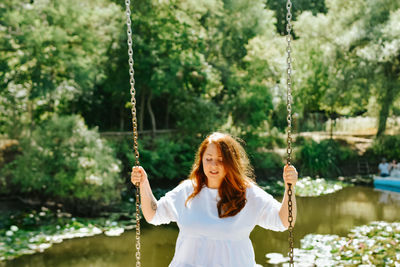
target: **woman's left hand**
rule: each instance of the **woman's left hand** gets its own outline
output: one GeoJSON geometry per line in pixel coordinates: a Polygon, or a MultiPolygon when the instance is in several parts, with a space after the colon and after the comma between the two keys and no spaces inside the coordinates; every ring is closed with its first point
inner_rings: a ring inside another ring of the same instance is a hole
{"type": "Polygon", "coordinates": [[[284,167],[283,176],[283,180],[284,178],[285,185],[290,184],[288,183],[292,184],[292,187],[294,187],[298,180],[298,174],[296,168],[292,165],[285,165],[284,167]]]}

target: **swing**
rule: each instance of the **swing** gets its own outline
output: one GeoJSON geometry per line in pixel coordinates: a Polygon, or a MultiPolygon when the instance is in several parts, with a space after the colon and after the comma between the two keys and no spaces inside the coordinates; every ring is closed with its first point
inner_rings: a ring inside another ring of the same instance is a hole
{"type": "MultiPolygon", "coordinates": [[[[136,97],[135,99],[136,92],[135,88],[133,52],[132,45],[131,15],[130,4],[130,0],[125,0],[126,8],[126,16],[128,52],[129,59],[128,60],[129,66],[131,103],[131,107],[133,131],[133,137],[134,145],[133,145],[135,156],[135,166],[140,166],[139,158],[138,143],[137,119],[136,116],[136,97]]],[[[286,50],[287,54],[287,112],[288,112],[287,119],[288,124],[287,137],[287,164],[291,166],[291,156],[292,150],[291,146],[292,142],[291,131],[292,127],[291,122],[292,122],[291,107],[292,102],[291,85],[292,85],[291,78],[292,65],[291,54],[291,43],[292,39],[291,32],[292,28],[291,21],[292,16],[291,11],[292,4],[291,0],[287,0],[286,8],[287,12],[286,18],[287,22],[286,28],[287,32],[286,38],[287,42],[287,46],[286,50]]],[[[293,233],[292,195],[292,185],[288,182],[288,219],[289,225],[288,229],[289,235],[288,242],[289,240],[289,266],[294,266],[293,256],[294,258],[293,248],[294,244],[293,233]]],[[[135,255],[136,259],[136,267],[141,267],[140,236],[140,191],[139,182],[136,185],[136,251],[135,255]]]]}

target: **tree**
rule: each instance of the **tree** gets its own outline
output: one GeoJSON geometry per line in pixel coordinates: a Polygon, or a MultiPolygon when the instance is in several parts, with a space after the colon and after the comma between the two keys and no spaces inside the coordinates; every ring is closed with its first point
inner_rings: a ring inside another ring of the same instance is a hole
{"type": "MultiPolygon", "coordinates": [[[[204,55],[206,31],[201,23],[201,18],[212,9],[214,1],[197,4],[193,1],[141,1],[134,4],[132,10],[132,24],[134,51],[136,90],[139,130],[150,129],[154,132],[158,128],[172,128],[181,127],[187,130],[191,123],[186,119],[187,115],[200,108],[202,103],[209,107],[214,105],[210,99],[221,87],[219,74],[207,61],[204,55]],[[198,103],[199,107],[192,107],[198,103]]],[[[105,97],[104,102],[113,115],[107,114],[112,118],[116,117],[120,118],[119,129],[128,129],[130,113],[128,109],[130,106],[129,83],[125,26],[120,31],[120,45],[111,58],[107,74],[108,78],[103,85],[98,88],[100,95],[110,96],[108,102],[105,97]]],[[[94,112],[89,110],[86,114],[92,118],[91,123],[96,124],[100,122],[104,107],[101,103],[94,108],[94,112]]],[[[115,120],[110,119],[105,127],[115,127],[115,120]]],[[[207,124],[199,120],[195,123],[201,128],[207,124]]],[[[213,110],[218,110],[217,106],[213,106],[213,110]]],[[[216,119],[213,114],[212,118],[216,119]]]]}
{"type": "Polygon", "coordinates": [[[77,112],[77,99],[85,99],[87,103],[91,103],[93,87],[104,79],[104,66],[107,61],[106,51],[114,49],[117,30],[121,24],[121,20],[116,19],[114,14],[119,11],[117,6],[105,0],[93,0],[84,2],[75,0],[69,1],[65,0],[57,1],[40,0],[19,2],[7,1],[1,10],[2,15],[0,37],[1,57],[0,76],[0,101],[4,107],[0,113],[2,130],[17,136],[21,133],[12,132],[19,124],[28,125],[31,131],[35,122],[47,118],[53,113],[62,113],[77,112]]]}
{"type": "MultiPolygon", "coordinates": [[[[321,13],[327,13],[327,8],[324,0],[297,0],[292,2],[292,11],[291,9],[292,16],[292,20],[296,20],[298,15],[305,11],[310,11],[314,15],[321,13]]],[[[276,20],[276,24],[275,22],[277,32],[281,35],[286,35],[286,16],[287,12],[286,1],[267,0],[267,7],[275,12],[276,20]]],[[[295,30],[293,34],[296,34],[295,30]]]]}
{"type": "MultiPolygon", "coordinates": [[[[308,43],[300,48],[302,56],[298,66],[302,66],[302,73],[309,71],[313,76],[316,72],[313,64],[318,61],[328,70],[329,77],[322,79],[315,76],[316,80],[327,80],[327,86],[320,92],[322,96],[318,109],[327,110],[344,115],[353,115],[365,112],[367,106],[374,99],[378,99],[379,119],[378,135],[381,135],[385,130],[387,118],[395,100],[399,95],[399,54],[398,29],[399,17],[398,13],[399,3],[393,0],[377,1],[352,1],[332,0],[326,2],[328,9],[328,13],[315,16],[308,12],[302,13],[295,24],[295,28],[299,38],[298,43],[308,43]],[[322,52],[321,57],[306,59],[317,50],[322,52]]],[[[302,76],[297,81],[304,90],[300,91],[301,95],[310,86],[302,76]]],[[[368,112],[375,115],[374,111],[370,108],[368,112]]]]}

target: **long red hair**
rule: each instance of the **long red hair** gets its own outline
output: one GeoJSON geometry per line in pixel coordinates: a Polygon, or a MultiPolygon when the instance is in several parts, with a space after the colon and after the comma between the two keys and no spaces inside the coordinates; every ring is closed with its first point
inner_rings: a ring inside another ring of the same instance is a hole
{"type": "Polygon", "coordinates": [[[193,192],[186,201],[186,203],[200,193],[203,187],[207,185],[207,178],[204,172],[202,160],[205,152],[209,144],[214,143],[220,149],[222,156],[226,174],[218,190],[220,199],[217,205],[219,217],[221,218],[233,216],[240,212],[246,204],[246,188],[255,183],[253,170],[246,153],[238,139],[233,138],[232,135],[215,132],[207,137],[201,144],[198,149],[192,169],[188,179],[192,180],[194,188],[193,192]]]}

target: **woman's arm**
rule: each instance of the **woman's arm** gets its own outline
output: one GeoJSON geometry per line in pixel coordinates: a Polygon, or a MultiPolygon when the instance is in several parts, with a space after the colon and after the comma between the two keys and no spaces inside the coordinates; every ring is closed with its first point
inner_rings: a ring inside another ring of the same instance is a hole
{"type": "Polygon", "coordinates": [[[147,174],[144,169],[140,166],[136,166],[132,168],[131,178],[131,182],[135,185],[137,184],[135,183],[140,183],[140,188],[141,206],[142,212],[147,222],[151,221],[153,218],[156,212],[157,208],[157,202],[152,192],[149,181],[148,180],[147,174]]]}
{"type": "Polygon", "coordinates": [[[279,215],[282,222],[285,227],[287,228],[289,227],[288,216],[289,218],[288,205],[288,183],[292,184],[291,188],[292,190],[292,194],[291,198],[292,202],[292,215],[293,217],[292,226],[294,226],[296,219],[297,214],[297,210],[295,192],[295,185],[298,179],[298,175],[296,170],[294,166],[290,165],[285,165],[284,170],[283,176],[285,183],[285,190],[281,208],[279,212],[279,215]]]}

